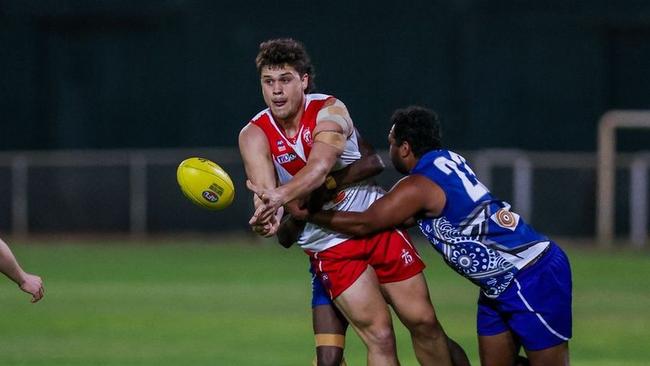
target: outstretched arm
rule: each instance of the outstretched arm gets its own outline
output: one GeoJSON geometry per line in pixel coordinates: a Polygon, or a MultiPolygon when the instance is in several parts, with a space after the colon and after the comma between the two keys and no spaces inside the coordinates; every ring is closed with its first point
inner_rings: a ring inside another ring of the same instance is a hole
{"type": "Polygon", "coordinates": [[[27,273],[21,268],[12,252],[6,243],[0,239],[0,271],[17,284],[19,285],[20,289],[32,295],[32,303],[39,301],[44,295],[44,290],[41,279],[39,276],[27,273]]]}
{"type": "Polygon", "coordinates": [[[385,195],[370,206],[367,211],[361,212],[321,211],[307,217],[307,220],[335,231],[354,236],[364,236],[404,224],[418,214],[424,214],[434,216],[438,216],[442,211],[446,202],[446,196],[440,187],[427,178],[419,175],[412,175],[402,179],[385,195]]]}
{"type": "MultiPolygon", "coordinates": [[[[247,178],[256,185],[268,189],[276,188],[276,180],[275,169],[272,161],[267,139],[263,131],[258,127],[250,123],[241,130],[239,137],[239,149],[243,160],[247,178]]],[[[255,223],[251,223],[251,229],[260,235],[267,237],[274,235],[278,228],[283,209],[279,209],[280,212],[276,212],[265,220],[255,223]]],[[[255,195],[253,197],[255,210],[262,205],[262,201],[255,195]]]]}

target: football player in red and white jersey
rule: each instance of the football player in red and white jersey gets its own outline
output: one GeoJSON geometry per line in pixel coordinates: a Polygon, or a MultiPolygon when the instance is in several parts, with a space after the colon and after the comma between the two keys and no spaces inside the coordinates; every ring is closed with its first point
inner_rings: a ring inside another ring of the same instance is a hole
{"type": "MultiPolygon", "coordinates": [[[[256,232],[268,236],[276,233],[283,213],[283,205],[295,199],[302,199],[327,182],[329,173],[349,165],[360,158],[356,133],[346,106],[336,98],[320,94],[306,94],[312,80],[311,64],[302,45],[291,38],[262,42],[256,61],[261,80],[263,97],[268,109],[261,112],[241,131],[239,143],[251,189],[256,193],[255,203],[256,211],[250,222],[256,232]],[[283,185],[277,187],[277,180],[283,185]]],[[[390,230],[362,239],[356,239],[326,230],[308,223],[297,242],[310,257],[314,268],[332,298],[368,347],[368,365],[398,365],[392,322],[387,303],[391,305],[411,333],[416,356],[421,365],[450,365],[451,361],[445,334],[436,318],[422,271],[424,265],[415,249],[405,235],[400,230],[390,230]]],[[[362,211],[383,194],[380,188],[365,181],[340,190],[335,199],[322,206],[328,209],[354,211],[362,211]]]]}

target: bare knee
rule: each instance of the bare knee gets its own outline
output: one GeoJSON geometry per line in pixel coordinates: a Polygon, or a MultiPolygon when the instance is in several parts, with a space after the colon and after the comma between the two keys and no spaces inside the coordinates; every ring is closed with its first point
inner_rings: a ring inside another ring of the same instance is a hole
{"type": "Polygon", "coordinates": [[[420,314],[405,321],[405,325],[413,335],[425,335],[436,338],[441,337],[445,337],[444,332],[433,310],[432,312],[420,314]]]}
{"type": "Polygon", "coordinates": [[[381,351],[383,353],[388,353],[395,352],[396,346],[395,337],[391,326],[390,325],[386,326],[378,326],[367,329],[366,336],[367,346],[372,349],[381,351]]]}

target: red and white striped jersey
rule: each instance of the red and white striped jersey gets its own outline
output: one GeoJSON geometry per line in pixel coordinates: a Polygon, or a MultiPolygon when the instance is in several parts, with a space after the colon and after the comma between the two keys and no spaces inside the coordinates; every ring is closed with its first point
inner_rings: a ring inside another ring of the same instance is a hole
{"type": "MultiPolygon", "coordinates": [[[[288,138],[274,120],[268,108],[260,112],[250,122],[261,128],[267,137],[275,168],[280,184],[285,184],[306,165],[313,143],[312,134],[317,122],[316,118],[318,113],[332,96],[321,94],[307,94],[305,98],[305,107],[296,135],[288,138]]],[[[383,190],[379,187],[363,181],[339,191],[333,200],[324,204],[323,209],[360,212],[365,210],[377,199],[383,195],[383,190]]],[[[308,222],[297,242],[304,249],[318,252],[336,245],[351,237],[328,230],[308,222]]],[[[361,158],[356,132],[353,132],[348,138],[342,155],[338,158],[333,169],[335,171],[343,168],[361,158]]]]}

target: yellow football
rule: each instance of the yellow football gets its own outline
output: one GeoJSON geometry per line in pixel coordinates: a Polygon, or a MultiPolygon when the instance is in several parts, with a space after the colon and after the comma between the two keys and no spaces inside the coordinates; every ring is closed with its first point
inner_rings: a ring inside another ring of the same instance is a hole
{"type": "Polygon", "coordinates": [[[185,160],[180,163],[177,169],[177,180],[183,194],[192,202],[204,208],[212,210],[220,210],[225,208],[231,204],[234,198],[235,192],[233,182],[227,173],[217,164],[205,158],[193,157],[185,160]]]}

